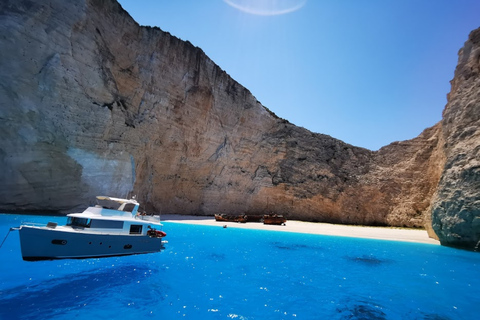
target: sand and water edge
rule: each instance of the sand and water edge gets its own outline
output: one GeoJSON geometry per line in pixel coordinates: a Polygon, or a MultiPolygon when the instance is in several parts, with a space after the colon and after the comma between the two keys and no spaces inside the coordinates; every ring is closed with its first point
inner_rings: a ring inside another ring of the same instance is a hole
{"type": "Polygon", "coordinates": [[[172,214],[163,214],[160,219],[164,222],[181,223],[188,224],[214,226],[221,228],[236,228],[277,231],[284,232],[306,233],[311,234],[360,238],[421,243],[440,245],[439,241],[429,237],[426,230],[417,229],[386,227],[357,226],[312,222],[308,222],[292,220],[288,220],[285,225],[266,225],[262,223],[250,222],[245,223],[216,221],[214,217],[208,216],[178,215],[172,214]]]}

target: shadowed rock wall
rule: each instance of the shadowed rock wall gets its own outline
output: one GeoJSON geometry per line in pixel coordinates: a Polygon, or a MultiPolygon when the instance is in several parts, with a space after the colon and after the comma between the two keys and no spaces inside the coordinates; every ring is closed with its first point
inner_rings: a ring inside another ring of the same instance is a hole
{"type": "MultiPolygon", "coordinates": [[[[449,150],[449,131],[439,123],[412,140],[394,143],[375,152],[352,146],[328,136],[311,132],[279,118],[259,103],[252,94],[223,71],[198,48],[156,28],[140,27],[114,0],[55,0],[47,1],[7,0],[0,3],[0,73],[0,119],[4,123],[0,128],[0,180],[0,211],[50,211],[66,212],[86,206],[98,193],[122,197],[136,194],[147,210],[156,212],[207,215],[218,213],[258,213],[275,212],[293,219],[358,224],[427,227],[434,236],[430,226],[431,199],[437,188],[449,150]]],[[[437,203],[443,194],[437,192],[437,203]]],[[[442,180],[451,181],[444,174],[442,180]]]]}

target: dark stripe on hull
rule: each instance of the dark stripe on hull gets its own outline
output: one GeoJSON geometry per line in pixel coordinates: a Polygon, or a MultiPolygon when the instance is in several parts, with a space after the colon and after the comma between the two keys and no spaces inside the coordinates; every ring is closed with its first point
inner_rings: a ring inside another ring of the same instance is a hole
{"type": "Polygon", "coordinates": [[[161,251],[161,250],[152,252],[134,253],[119,254],[111,255],[94,256],[76,257],[33,257],[35,256],[29,257],[22,257],[24,261],[45,261],[50,260],[48,261],[56,260],[75,259],[79,260],[83,259],[98,258],[102,258],[117,257],[131,255],[137,255],[144,254],[153,253],[161,251]]]}

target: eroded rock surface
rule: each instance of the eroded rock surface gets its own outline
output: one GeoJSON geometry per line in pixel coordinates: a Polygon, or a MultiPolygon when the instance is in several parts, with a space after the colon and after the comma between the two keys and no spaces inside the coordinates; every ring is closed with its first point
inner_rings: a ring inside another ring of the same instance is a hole
{"type": "Polygon", "coordinates": [[[451,82],[451,91],[448,97],[448,102],[443,113],[442,130],[446,160],[445,167],[433,201],[433,228],[438,235],[442,244],[452,246],[478,250],[480,243],[480,28],[471,33],[463,48],[459,52],[459,61],[454,78],[451,82]]]}
{"type": "MultiPolygon", "coordinates": [[[[434,229],[443,237],[446,224],[436,228],[443,215],[453,217],[450,209],[459,205],[450,186],[464,180],[462,192],[469,194],[469,206],[479,207],[471,185],[478,184],[478,165],[474,164],[478,150],[478,100],[474,92],[478,62],[477,48],[466,48],[461,56],[466,71],[458,71],[466,80],[455,80],[443,121],[412,140],[394,143],[375,152],[352,146],[326,135],[313,133],[279,118],[259,103],[252,94],[207,57],[202,50],[157,28],[141,27],[114,0],[53,0],[49,1],[7,0],[0,3],[0,73],[0,117],[2,121],[0,147],[0,211],[52,211],[67,212],[82,207],[100,194],[124,197],[136,194],[147,209],[159,213],[210,215],[217,213],[258,213],[274,212],[295,219],[355,224],[430,227],[431,200],[436,191],[434,229]],[[460,161],[470,164],[468,170],[456,170],[460,161]]],[[[480,225],[473,217],[467,224],[480,225]]]]}

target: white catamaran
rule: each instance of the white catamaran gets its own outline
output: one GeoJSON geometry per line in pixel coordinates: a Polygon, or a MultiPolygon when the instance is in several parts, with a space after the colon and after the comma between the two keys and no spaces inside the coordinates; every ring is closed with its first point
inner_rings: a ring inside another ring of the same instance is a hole
{"type": "Polygon", "coordinates": [[[67,225],[59,226],[55,223],[50,222],[45,226],[39,226],[28,224],[18,227],[20,238],[22,256],[24,260],[30,261],[79,258],[94,258],[137,254],[158,252],[164,249],[164,238],[167,234],[161,230],[160,216],[147,215],[138,213],[139,203],[134,199],[124,199],[102,196],[97,196],[99,204],[88,208],[81,213],[68,214],[67,225]]]}

